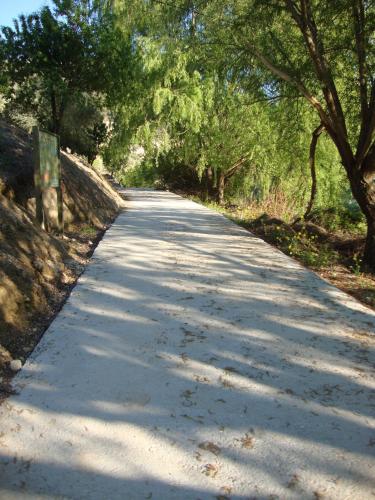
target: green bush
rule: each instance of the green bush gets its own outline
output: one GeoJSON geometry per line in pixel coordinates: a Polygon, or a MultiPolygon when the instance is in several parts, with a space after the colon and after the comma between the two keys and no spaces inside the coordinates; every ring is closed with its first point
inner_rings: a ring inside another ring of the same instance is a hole
{"type": "Polygon", "coordinates": [[[329,231],[338,231],[360,233],[364,232],[366,228],[365,219],[357,203],[352,201],[341,207],[332,207],[325,209],[318,209],[313,211],[309,220],[312,222],[325,228],[329,231]]]}

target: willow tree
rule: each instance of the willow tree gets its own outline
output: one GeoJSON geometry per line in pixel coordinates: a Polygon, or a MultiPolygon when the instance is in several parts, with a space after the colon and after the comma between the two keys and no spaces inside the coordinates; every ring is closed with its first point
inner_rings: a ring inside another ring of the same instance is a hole
{"type": "Polygon", "coordinates": [[[113,114],[116,118],[111,140],[106,151],[106,161],[126,165],[126,150],[132,159],[129,163],[134,170],[133,153],[141,147],[144,152],[143,162],[155,162],[155,172],[169,185],[180,188],[205,189],[209,197],[214,197],[223,205],[226,187],[235,176],[242,175],[250,169],[254,171],[261,165],[266,169],[271,160],[266,157],[269,152],[268,144],[272,135],[267,107],[252,103],[237,83],[236,78],[224,77],[216,71],[202,67],[194,52],[186,47],[182,38],[177,40],[159,33],[158,37],[138,35],[133,42],[139,55],[138,61],[140,68],[139,74],[138,93],[113,108],[113,114]]]}
{"type": "MultiPolygon", "coordinates": [[[[244,94],[236,82],[221,78],[215,73],[210,79],[211,84],[209,100],[204,91],[204,120],[195,141],[195,148],[198,159],[196,169],[200,175],[204,174],[209,195],[214,196],[219,204],[224,204],[226,190],[229,184],[236,177],[242,178],[251,172],[255,178],[259,170],[269,171],[274,156],[273,145],[276,141],[270,121],[270,115],[268,107],[257,103],[252,103],[248,96],[244,94]]],[[[187,141],[186,148],[191,149],[191,144],[187,141]]]]}
{"type": "MultiPolygon", "coordinates": [[[[297,125],[298,115],[295,111],[301,105],[279,106],[275,101],[274,81],[257,68],[251,71],[246,67],[242,52],[232,45],[234,38],[229,30],[219,31],[221,15],[218,5],[213,11],[202,1],[168,1],[118,0],[113,3],[112,18],[116,27],[116,48],[130,39],[135,63],[131,86],[127,78],[124,85],[114,73],[112,98],[109,103],[113,118],[112,136],[106,154],[107,161],[119,168],[126,163],[126,153],[141,143],[146,149],[146,159],[154,162],[157,171],[171,180],[183,180],[185,173],[187,178],[202,179],[202,184],[206,183],[208,192],[223,203],[226,187],[240,186],[240,179],[245,179],[242,192],[249,191],[249,179],[272,179],[268,184],[275,186],[274,179],[286,176],[290,185],[291,168],[295,179],[302,170],[298,164],[307,163],[308,146],[304,138],[306,127],[309,135],[316,125],[310,118],[310,114],[304,113],[304,122],[297,125]],[[282,123],[282,115],[293,113],[286,130],[282,123]],[[216,35],[220,43],[213,43],[216,35]]],[[[298,196],[301,201],[305,194],[296,180],[298,196]]]]}
{"type": "Polygon", "coordinates": [[[364,268],[375,273],[375,70],[375,4],[366,0],[337,0],[333,1],[303,0],[275,0],[268,2],[257,0],[215,0],[208,2],[201,2],[197,11],[200,42],[212,53],[215,46],[228,66],[241,67],[245,74],[257,75],[270,96],[285,93],[292,97],[302,96],[317,114],[316,126],[322,125],[336,147],[351,187],[352,193],[367,219],[367,235],[363,259],[364,268]]]}

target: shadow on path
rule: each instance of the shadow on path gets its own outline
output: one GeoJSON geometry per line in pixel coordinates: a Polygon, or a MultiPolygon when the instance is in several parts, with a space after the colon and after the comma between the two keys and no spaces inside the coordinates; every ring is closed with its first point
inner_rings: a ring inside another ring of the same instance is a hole
{"type": "Polygon", "coordinates": [[[122,214],[107,233],[67,303],[16,380],[21,394],[9,399],[0,410],[0,444],[3,451],[0,460],[0,497],[7,497],[122,498],[369,498],[375,494],[375,397],[374,386],[375,348],[375,314],[254,236],[210,210],[166,192],[130,191],[130,210],[122,214]]]}

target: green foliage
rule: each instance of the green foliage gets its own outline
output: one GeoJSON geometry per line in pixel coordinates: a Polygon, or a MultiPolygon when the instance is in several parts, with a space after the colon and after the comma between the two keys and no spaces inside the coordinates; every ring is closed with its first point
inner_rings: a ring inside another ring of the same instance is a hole
{"type": "Polygon", "coordinates": [[[126,186],[151,188],[160,186],[162,184],[152,162],[148,161],[142,163],[139,167],[133,168],[129,168],[116,174],[117,178],[122,185],[126,186]]]}
{"type": "Polygon", "coordinates": [[[104,17],[104,1],[78,0],[55,0],[54,13],[47,7],[27,17],[21,16],[15,22],[13,27],[3,27],[0,39],[0,59],[2,79],[0,85],[4,92],[5,104],[4,115],[28,130],[33,124],[38,124],[44,128],[60,134],[62,145],[86,157],[92,163],[109,134],[104,120],[107,114],[105,110],[105,100],[113,96],[115,86],[125,82],[127,71],[124,56],[129,54],[129,45],[122,45],[120,51],[116,46],[115,33],[109,18],[104,17]]]}
{"type": "Polygon", "coordinates": [[[81,2],[61,1],[56,3],[56,16],[46,6],[39,12],[26,17],[21,15],[14,23],[14,27],[3,27],[0,41],[1,51],[1,71],[10,83],[5,91],[9,108],[24,113],[32,113],[41,125],[55,132],[59,132],[62,124],[63,117],[70,100],[75,99],[80,93],[96,91],[102,89],[101,70],[101,60],[98,56],[97,27],[94,23],[89,23],[79,14],[81,2]]]}
{"type": "Polygon", "coordinates": [[[212,209],[219,211],[238,224],[259,235],[268,242],[273,244],[286,254],[297,259],[307,266],[317,269],[325,268],[338,263],[340,260],[340,255],[332,247],[328,242],[319,241],[317,236],[308,232],[305,227],[296,230],[290,225],[279,219],[271,218],[264,214],[256,219],[253,218],[249,212],[245,213],[240,210],[232,211],[215,203],[210,202],[204,204],[212,209]]]}
{"type": "MultiPolygon", "coordinates": [[[[204,191],[208,189],[210,197],[215,195],[220,175],[225,176],[225,197],[235,203],[257,200],[261,201],[277,190],[284,193],[294,207],[295,215],[302,215],[308,201],[311,180],[308,163],[308,154],[312,131],[316,128],[316,116],[301,99],[289,99],[293,94],[284,86],[276,86],[259,66],[252,71],[244,67],[244,59],[230,52],[225,44],[231,45],[227,35],[216,24],[222,14],[217,2],[215,9],[208,5],[199,9],[200,25],[194,36],[189,26],[192,18],[191,8],[178,2],[173,6],[162,6],[151,2],[147,7],[141,2],[133,2],[140,15],[126,16],[118,1],[117,19],[125,22],[127,27],[122,37],[125,46],[131,30],[135,33],[132,38],[133,55],[137,62],[131,85],[124,89],[121,105],[111,106],[114,118],[111,140],[105,153],[105,161],[112,169],[124,171],[131,166],[131,149],[140,145],[146,150],[138,168],[142,169],[142,161],[153,165],[155,176],[171,187],[204,191]],[[223,35],[220,45],[203,45],[204,37],[214,35],[212,29],[223,35]],[[212,186],[207,188],[208,170],[212,170],[212,186]],[[288,98],[277,98],[282,91],[288,98]],[[240,167],[233,168],[240,161],[240,167]]],[[[317,149],[318,191],[316,207],[333,206],[341,202],[348,190],[348,183],[332,141],[326,136],[321,139],[317,149]]],[[[237,15],[247,2],[241,2],[233,11],[237,15]]]]}
{"type": "Polygon", "coordinates": [[[107,128],[103,121],[104,117],[101,108],[102,108],[100,100],[89,95],[81,93],[70,100],[63,118],[60,133],[60,139],[62,147],[68,147],[74,152],[85,156],[91,164],[99,152],[101,145],[105,142],[107,135],[107,128]]]}
{"type": "Polygon", "coordinates": [[[364,216],[358,205],[353,201],[352,201],[344,206],[332,206],[329,208],[322,208],[314,210],[311,215],[310,220],[315,223],[325,228],[330,231],[336,232],[338,231],[352,233],[365,234],[366,225],[364,216]]]}
{"type": "Polygon", "coordinates": [[[288,255],[295,257],[309,267],[319,268],[326,267],[338,261],[338,254],[326,243],[316,244],[317,237],[308,233],[304,229],[285,235],[282,228],[278,227],[275,232],[275,236],[278,246],[288,255]]]}
{"type": "MultiPolygon", "coordinates": [[[[283,1],[263,2],[259,0],[215,0],[196,4],[182,0],[164,2],[137,0],[55,0],[55,13],[46,8],[27,18],[21,17],[13,28],[4,28],[0,46],[3,75],[0,88],[8,100],[8,108],[36,118],[40,124],[61,132],[63,144],[93,160],[101,148],[105,166],[127,185],[146,186],[163,186],[197,193],[212,200],[219,198],[226,203],[267,210],[271,214],[283,214],[289,221],[304,214],[310,194],[309,150],[312,132],[319,124],[320,119],[304,94],[303,87],[320,102],[326,113],[325,95],[300,30],[283,1]]],[[[360,126],[359,99],[352,16],[347,0],[335,2],[311,2],[327,55],[327,65],[336,84],[346,122],[351,148],[357,143],[360,126]]],[[[363,216],[358,217],[340,150],[327,127],[320,137],[316,152],[317,192],[312,219],[329,229],[344,231],[358,227],[363,230],[363,216]]],[[[369,75],[375,69],[373,44],[369,44],[367,62],[369,75]]],[[[300,240],[293,237],[291,244],[295,251],[310,246],[305,237],[300,240]]],[[[366,29],[375,21],[371,17],[372,7],[366,5],[366,29]]],[[[305,259],[315,260],[313,252],[307,249],[305,259]]]]}

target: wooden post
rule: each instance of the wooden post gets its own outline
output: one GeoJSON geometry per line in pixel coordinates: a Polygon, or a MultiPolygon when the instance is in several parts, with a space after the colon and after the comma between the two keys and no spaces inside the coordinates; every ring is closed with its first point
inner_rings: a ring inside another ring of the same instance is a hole
{"type": "Polygon", "coordinates": [[[60,139],[58,135],[57,146],[58,150],[57,151],[59,163],[59,185],[56,189],[57,193],[57,198],[58,220],[58,228],[62,236],[64,233],[64,229],[63,206],[63,196],[62,183],[61,166],[60,143],[60,139]]]}
{"type": "Polygon", "coordinates": [[[34,155],[34,184],[35,188],[36,208],[36,219],[38,224],[44,229],[43,199],[42,196],[41,184],[40,169],[40,162],[39,139],[39,130],[37,126],[34,126],[33,129],[34,155]]]}
{"type": "Polygon", "coordinates": [[[43,198],[43,192],[51,188],[56,189],[57,215],[57,229],[62,235],[64,231],[63,208],[63,198],[61,172],[60,143],[60,139],[58,135],[48,132],[40,131],[36,125],[33,129],[34,149],[34,178],[36,201],[36,215],[37,223],[41,225],[43,229],[48,229],[47,224],[47,218],[43,198]]]}

